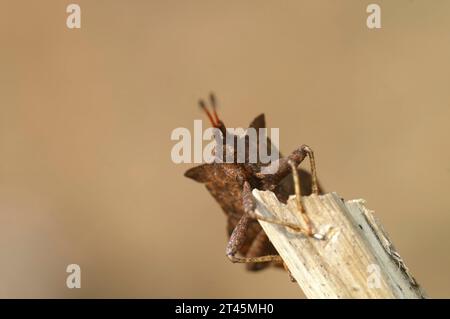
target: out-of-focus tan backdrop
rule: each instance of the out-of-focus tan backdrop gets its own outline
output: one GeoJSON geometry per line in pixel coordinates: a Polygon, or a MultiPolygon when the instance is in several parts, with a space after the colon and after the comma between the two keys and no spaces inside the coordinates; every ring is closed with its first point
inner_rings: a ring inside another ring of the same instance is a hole
{"type": "Polygon", "coordinates": [[[182,177],[189,164],[175,165],[171,160],[171,131],[178,127],[193,128],[193,119],[204,119],[195,103],[213,88],[219,96],[223,121],[231,127],[245,127],[255,115],[265,112],[269,127],[280,127],[280,146],[285,154],[306,142],[316,151],[320,179],[328,190],[337,192],[347,199],[365,197],[368,207],[375,210],[413,274],[432,297],[450,297],[450,144],[449,140],[450,64],[450,1],[378,1],[382,10],[382,29],[370,31],[366,26],[368,1],[124,1],[77,1],[82,11],[81,30],[69,30],[66,26],[66,1],[1,1],[0,19],[0,297],[304,297],[298,287],[280,269],[248,274],[242,265],[231,264],[224,255],[226,240],[224,215],[202,185],[182,177]],[[66,289],[67,264],[78,263],[82,270],[82,289],[66,289]]]}

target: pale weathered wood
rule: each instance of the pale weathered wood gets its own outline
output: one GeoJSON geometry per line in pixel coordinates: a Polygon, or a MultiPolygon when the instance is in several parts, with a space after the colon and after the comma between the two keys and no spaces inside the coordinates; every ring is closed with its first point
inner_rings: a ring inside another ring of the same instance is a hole
{"type": "MultiPolygon", "coordinates": [[[[290,230],[285,227],[260,221],[260,223],[303,291],[308,298],[424,298],[425,295],[394,248],[391,242],[371,211],[366,208],[363,200],[353,200],[344,202],[335,192],[319,196],[315,195],[302,197],[302,202],[316,232],[325,236],[323,240],[308,237],[290,230]]],[[[274,194],[269,191],[261,191],[254,189],[253,194],[257,203],[256,213],[268,217],[276,217],[303,225],[303,221],[299,213],[293,195],[289,200],[286,205],[279,202],[274,194]]]]}

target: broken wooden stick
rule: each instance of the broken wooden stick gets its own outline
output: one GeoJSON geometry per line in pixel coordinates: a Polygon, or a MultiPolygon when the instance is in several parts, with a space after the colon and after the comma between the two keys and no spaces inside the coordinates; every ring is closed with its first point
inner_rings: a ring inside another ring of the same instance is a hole
{"type": "MultiPolygon", "coordinates": [[[[300,199],[318,238],[305,236],[280,225],[259,221],[261,225],[303,291],[308,298],[426,298],[424,292],[410,273],[400,256],[395,250],[392,243],[371,211],[366,208],[363,200],[352,200],[344,202],[335,192],[322,195],[305,196],[300,199]]],[[[305,223],[300,214],[293,195],[286,204],[280,203],[273,192],[254,189],[253,193],[257,204],[256,213],[265,217],[280,218],[293,223],[304,225],[305,223]]]]}

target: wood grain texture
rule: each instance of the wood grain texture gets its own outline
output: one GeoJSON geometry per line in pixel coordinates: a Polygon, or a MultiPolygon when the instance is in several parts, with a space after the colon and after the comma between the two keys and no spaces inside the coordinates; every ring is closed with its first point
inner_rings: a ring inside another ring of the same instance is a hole
{"type": "MultiPolygon", "coordinates": [[[[323,240],[308,237],[294,232],[284,227],[262,221],[259,222],[305,294],[309,298],[425,298],[425,294],[411,274],[400,256],[395,250],[392,243],[371,211],[366,208],[363,200],[352,200],[344,202],[335,192],[319,196],[315,195],[302,197],[302,202],[316,232],[325,236],[323,240]]],[[[266,217],[277,217],[292,222],[304,224],[292,195],[286,204],[280,203],[271,191],[261,191],[254,189],[253,194],[257,203],[256,213],[266,217]]]]}

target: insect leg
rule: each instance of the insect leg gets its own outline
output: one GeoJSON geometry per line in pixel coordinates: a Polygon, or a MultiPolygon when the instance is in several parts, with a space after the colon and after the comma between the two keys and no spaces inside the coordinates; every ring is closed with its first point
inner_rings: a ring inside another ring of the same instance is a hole
{"type": "Polygon", "coordinates": [[[267,184],[274,185],[278,185],[285,177],[291,173],[291,168],[289,162],[291,161],[296,167],[308,156],[310,161],[311,173],[311,180],[312,193],[317,195],[319,192],[316,169],[314,154],[313,150],[309,146],[305,145],[301,145],[301,146],[289,155],[288,157],[279,159],[278,164],[279,166],[277,172],[273,174],[267,174],[257,173],[257,176],[263,180],[267,184]]]}
{"type": "MultiPolygon", "coordinates": [[[[258,257],[268,253],[268,252],[275,253],[272,245],[271,244],[269,239],[262,228],[253,240],[248,250],[245,255],[245,257],[258,257]]],[[[247,270],[254,271],[260,270],[270,265],[269,263],[265,264],[266,263],[247,263],[246,266],[247,270]]],[[[277,264],[281,264],[281,261],[276,263],[277,264]]]]}
{"type": "MultiPolygon", "coordinates": [[[[267,252],[269,245],[271,246],[270,241],[263,229],[257,235],[251,244],[249,249],[246,254],[246,257],[255,257],[260,256],[266,252],[267,252]]],[[[246,266],[247,270],[254,271],[260,270],[272,264],[276,266],[282,266],[288,274],[291,282],[296,282],[296,281],[292,274],[285,263],[281,260],[273,260],[271,264],[267,263],[268,264],[260,263],[247,263],[246,266]]]]}
{"type": "Polygon", "coordinates": [[[307,226],[307,230],[309,235],[312,236],[313,233],[311,221],[307,214],[306,213],[305,209],[301,201],[301,195],[300,191],[301,187],[301,184],[297,168],[294,163],[290,160],[288,162],[291,167],[294,183],[296,204],[299,211],[303,219],[307,226]]]}
{"type": "Polygon", "coordinates": [[[251,187],[249,183],[245,180],[243,187],[243,204],[246,215],[254,219],[265,221],[274,224],[276,224],[288,227],[295,231],[302,233],[308,236],[310,236],[309,230],[304,229],[300,225],[288,222],[284,220],[277,218],[269,218],[256,214],[254,210],[255,208],[255,202],[253,196],[251,192],[251,187]]]}
{"type": "Polygon", "coordinates": [[[235,256],[245,241],[247,229],[251,220],[250,216],[244,215],[240,220],[231,234],[230,239],[226,248],[226,254],[229,259],[234,263],[255,263],[275,261],[282,261],[281,257],[278,255],[271,255],[255,257],[241,257],[235,256]]]}

